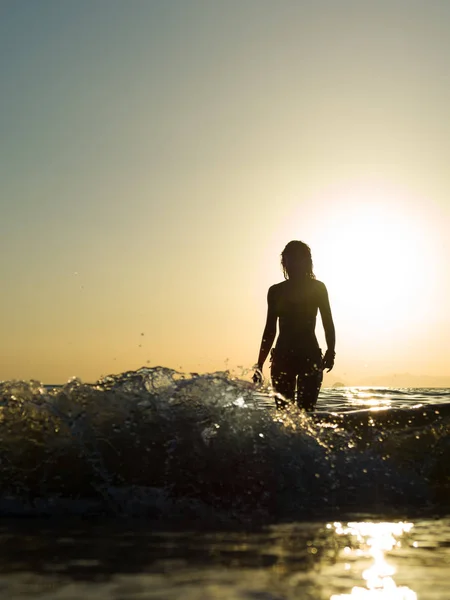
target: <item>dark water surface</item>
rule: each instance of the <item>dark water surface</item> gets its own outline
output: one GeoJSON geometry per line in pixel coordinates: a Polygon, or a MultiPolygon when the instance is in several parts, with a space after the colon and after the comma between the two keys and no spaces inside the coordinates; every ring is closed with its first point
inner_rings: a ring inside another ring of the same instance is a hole
{"type": "Polygon", "coordinates": [[[297,522],[268,526],[258,531],[197,531],[161,530],[147,521],[121,522],[114,520],[87,521],[81,520],[15,520],[2,523],[0,529],[2,556],[0,564],[0,592],[2,599],[30,597],[60,599],[99,598],[168,600],[172,599],[325,600],[440,600],[449,599],[450,541],[450,519],[433,519],[410,521],[381,521],[367,518],[363,520],[336,522],[297,522]]]}

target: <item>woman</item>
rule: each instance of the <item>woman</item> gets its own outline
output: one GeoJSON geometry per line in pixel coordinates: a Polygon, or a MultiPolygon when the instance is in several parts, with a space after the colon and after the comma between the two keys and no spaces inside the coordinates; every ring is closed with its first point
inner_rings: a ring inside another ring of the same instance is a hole
{"type": "Polygon", "coordinates": [[[290,241],[281,254],[281,262],[285,281],[269,287],[267,318],[253,381],[262,382],[262,368],[276,337],[277,319],[279,324],[279,335],[271,356],[271,377],[274,390],[284,398],[277,398],[277,407],[285,407],[288,401],[296,401],[299,407],[309,411],[314,409],[322,382],[324,369],[330,370],[334,367],[335,349],[335,330],[326,287],[322,282],[316,280],[313,270],[311,251],[308,245],[300,241],[290,241]],[[323,358],[315,333],[316,318],[318,309],[320,312],[327,345],[327,349],[323,358]]]}

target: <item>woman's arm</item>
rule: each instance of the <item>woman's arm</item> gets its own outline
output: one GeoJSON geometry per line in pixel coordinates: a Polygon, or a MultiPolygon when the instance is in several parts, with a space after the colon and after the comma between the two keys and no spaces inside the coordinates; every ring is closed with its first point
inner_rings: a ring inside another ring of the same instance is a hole
{"type": "Polygon", "coordinates": [[[256,368],[262,370],[263,366],[273,344],[276,334],[277,316],[275,302],[275,291],[273,287],[271,287],[268,292],[267,299],[268,305],[266,322],[263,334],[256,368]]]}
{"type": "Polygon", "coordinates": [[[334,367],[335,349],[336,338],[335,333],[335,329],[330,306],[328,294],[326,287],[323,283],[320,284],[319,299],[319,308],[324,329],[327,346],[327,350],[324,357],[323,363],[324,369],[330,370],[334,367]]]}

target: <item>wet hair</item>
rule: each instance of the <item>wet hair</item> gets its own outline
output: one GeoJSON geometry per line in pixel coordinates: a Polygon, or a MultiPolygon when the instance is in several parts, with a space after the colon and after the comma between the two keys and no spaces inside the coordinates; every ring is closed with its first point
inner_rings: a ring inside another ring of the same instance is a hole
{"type": "Polygon", "coordinates": [[[281,254],[281,265],[285,279],[289,279],[293,275],[298,275],[305,276],[308,278],[315,279],[315,275],[313,271],[313,265],[310,247],[305,242],[294,240],[288,243],[281,254]]]}

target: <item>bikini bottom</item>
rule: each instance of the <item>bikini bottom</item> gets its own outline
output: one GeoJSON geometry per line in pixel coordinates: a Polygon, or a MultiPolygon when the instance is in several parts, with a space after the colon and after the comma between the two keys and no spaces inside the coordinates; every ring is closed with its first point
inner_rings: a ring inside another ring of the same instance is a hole
{"type": "Polygon", "coordinates": [[[274,348],[271,354],[271,376],[273,388],[277,392],[276,403],[278,408],[285,408],[291,402],[296,402],[298,407],[309,411],[313,410],[316,404],[323,378],[322,353],[320,348],[314,348],[309,352],[289,352],[274,348]]]}

